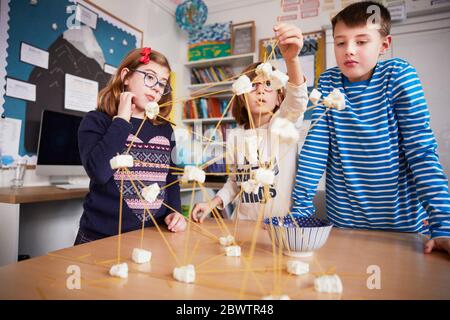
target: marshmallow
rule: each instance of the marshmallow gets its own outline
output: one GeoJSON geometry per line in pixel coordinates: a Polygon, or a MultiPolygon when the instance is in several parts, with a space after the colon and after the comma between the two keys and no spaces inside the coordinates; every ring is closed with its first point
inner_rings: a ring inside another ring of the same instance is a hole
{"type": "Polygon", "coordinates": [[[205,181],[206,176],[205,172],[197,167],[193,166],[185,166],[183,176],[181,177],[181,181],[183,182],[196,181],[200,183],[204,183],[205,181]]]}
{"type": "Polygon", "coordinates": [[[235,80],[232,86],[232,88],[233,92],[237,95],[241,95],[245,93],[248,93],[252,91],[252,85],[251,81],[248,76],[244,75],[242,75],[236,80],[235,80]]]}
{"type": "Polygon", "coordinates": [[[258,160],[258,145],[259,147],[258,141],[258,137],[255,135],[247,135],[249,136],[245,136],[244,140],[245,144],[245,156],[249,162],[249,163],[254,165],[257,164],[258,160]]]}
{"type": "Polygon", "coordinates": [[[146,187],[141,190],[141,194],[144,199],[149,202],[154,202],[157,198],[158,194],[159,196],[160,189],[159,185],[157,183],[153,183],[152,185],[146,187]]]}
{"type": "Polygon", "coordinates": [[[274,71],[272,66],[270,63],[266,62],[267,63],[262,63],[258,65],[255,71],[255,73],[259,76],[263,77],[265,79],[270,79],[274,71]]]}
{"type": "Polygon", "coordinates": [[[261,168],[260,168],[256,170],[255,171],[255,178],[256,182],[261,184],[264,185],[269,185],[273,184],[275,176],[273,170],[261,168]]]}
{"type": "Polygon", "coordinates": [[[243,190],[247,193],[251,193],[258,194],[261,184],[252,179],[249,179],[241,184],[243,190]]]}
{"type": "Polygon", "coordinates": [[[128,276],[128,267],[127,263],[120,263],[122,264],[118,264],[114,265],[111,267],[109,272],[111,276],[113,276],[123,278],[127,278],[128,276]]]}
{"type": "Polygon", "coordinates": [[[343,286],[341,280],[338,275],[334,274],[336,275],[327,275],[319,277],[314,280],[314,284],[315,290],[318,292],[331,293],[342,293],[343,291],[343,286]]]}
{"type": "Polygon", "coordinates": [[[309,272],[309,264],[301,261],[294,260],[291,260],[287,261],[287,271],[291,274],[299,275],[306,274],[309,272]]]}
{"type": "Polygon", "coordinates": [[[345,108],[345,97],[341,92],[339,89],[335,88],[329,96],[332,100],[331,107],[336,109],[339,111],[344,110],[345,108]]]}
{"type": "Polygon", "coordinates": [[[340,92],[340,90],[335,88],[328,96],[324,98],[323,103],[327,108],[334,108],[339,111],[346,109],[345,108],[345,99],[344,95],[340,92]]]}
{"type": "Polygon", "coordinates": [[[322,93],[316,89],[314,88],[311,92],[309,96],[309,100],[315,105],[318,103],[322,95],[322,93]]]}
{"type": "Polygon", "coordinates": [[[290,300],[290,297],[287,295],[282,295],[278,296],[268,295],[270,296],[265,296],[261,299],[264,300],[290,300]]]}
{"type": "Polygon", "coordinates": [[[145,113],[148,118],[152,120],[159,114],[160,108],[157,102],[151,101],[150,103],[149,101],[145,107],[145,113]]]}
{"type": "Polygon", "coordinates": [[[289,77],[284,73],[278,70],[274,70],[270,78],[272,86],[273,89],[276,90],[286,87],[289,77]]]}
{"type": "Polygon", "coordinates": [[[110,160],[110,164],[113,170],[114,169],[115,169],[127,167],[133,167],[133,165],[134,161],[132,156],[130,155],[117,155],[110,160]]]}
{"type": "Polygon", "coordinates": [[[151,252],[143,249],[138,248],[134,248],[132,252],[132,260],[136,263],[140,264],[149,262],[151,260],[152,254],[151,252]]]}
{"type": "Polygon", "coordinates": [[[219,241],[222,246],[230,246],[234,241],[234,237],[231,235],[229,235],[225,237],[221,237],[220,236],[219,241]]]}
{"type": "Polygon", "coordinates": [[[276,117],[273,122],[270,129],[272,133],[278,136],[282,142],[290,143],[294,143],[298,141],[300,137],[299,133],[294,123],[285,118],[280,117],[276,117]]]}
{"type": "Polygon", "coordinates": [[[331,96],[328,96],[323,99],[323,105],[328,108],[332,108],[333,106],[333,100],[331,96]]]}
{"type": "Polygon", "coordinates": [[[239,246],[228,246],[226,247],[225,248],[225,252],[226,256],[233,257],[237,257],[241,256],[241,247],[239,246]]]}
{"type": "Polygon", "coordinates": [[[187,266],[175,267],[173,271],[173,275],[174,279],[180,282],[191,283],[195,282],[195,269],[193,265],[185,265],[187,266]]]}

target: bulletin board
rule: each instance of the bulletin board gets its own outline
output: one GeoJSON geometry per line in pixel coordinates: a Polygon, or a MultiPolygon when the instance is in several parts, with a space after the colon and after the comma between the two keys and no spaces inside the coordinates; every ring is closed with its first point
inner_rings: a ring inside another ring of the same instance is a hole
{"type": "Polygon", "coordinates": [[[200,29],[191,31],[188,38],[188,61],[193,61],[223,57],[231,55],[231,20],[230,22],[209,24],[210,25],[203,25],[200,29]]]}
{"type": "MultiPolygon", "coordinates": [[[[319,76],[326,70],[326,53],[325,32],[323,31],[304,33],[304,44],[299,55],[304,73],[307,79],[308,89],[309,91],[318,85],[319,76]]],[[[259,60],[263,61],[269,56],[276,41],[273,39],[268,38],[259,40],[259,60]]],[[[286,73],[286,67],[280,51],[278,47],[276,47],[272,56],[274,60],[274,65],[282,71],[286,73]]],[[[305,113],[305,119],[310,119],[312,110],[305,113]]]]}
{"type": "MultiPolygon", "coordinates": [[[[8,137],[10,133],[0,132],[0,142],[5,156],[5,148],[13,156],[35,156],[37,149],[41,112],[45,109],[79,115],[83,115],[88,111],[96,108],[88,103],[84,109],[76,106],[76,90],[71,90],[72,94],[69,98],[66,90],[69,83],[79,83],[78,90],[83,90],[84,86],[92,92],[101,90],[107,83],[124,57],[130,50],[142,46],[143,32],[111,14],[87,0],[16,0],[12,1],[1,0],[0,19],[0,114],[4,125],[0,127],[18,131],[20,136],[8,137]],[[6,140],[14,138],[14,143],[6,140]]],[[[94,101],[95,95],[89,94],[90,102],[94,101]]],[[[88,98],[80,96],[80,105],[84,102],[81,98],[88,98]]]]}

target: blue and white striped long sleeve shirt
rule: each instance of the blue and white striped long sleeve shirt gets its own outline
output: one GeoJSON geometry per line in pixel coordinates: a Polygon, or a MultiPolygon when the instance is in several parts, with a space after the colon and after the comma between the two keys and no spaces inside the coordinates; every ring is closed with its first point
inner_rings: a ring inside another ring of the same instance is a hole
{"type": "Polygon", "coordinates": [[[336,87],[346,96],[346,109],[342,111],[330,110],[321,118],[325,109],[321,106],[315,108],[312,118],[312,123],[319,120],[309,132],[299,157],[295,186],[293,192],[293,205],[292,212],[304,215],[312,215],[315,210],[312,200],[315,194],[319,180],[326,168],[326,198],[327,216],[333,224],[339,227],[375,229],[409,232],[431,233],[431,238],[450,237],[450,196],[448,190],[448,181],[436,155],[437,144],[429,123],[430,117],[421,84],[415,69],[406,61],[397,58],[378,62],[371,80],[350,83],[342,74],[337,67],[330,69],[321,75],[318,89],[326,96],[336,87]]]}

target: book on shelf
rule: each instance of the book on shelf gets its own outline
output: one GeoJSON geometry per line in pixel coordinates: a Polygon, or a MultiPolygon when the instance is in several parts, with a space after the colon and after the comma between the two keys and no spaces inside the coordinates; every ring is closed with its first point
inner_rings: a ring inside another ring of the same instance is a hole
{"type": "MultiPolygon", "coordinates": [[[[230,98],[221,98],[212,97],[208,98],[202,98],[185,101],[183,108],[183,119],[197,119],[218,118],[222,117],[223,114],[229,103],[230,98]]],[[[231,107],[230,107],[224,117],[231,117],[231,107]]]]}
{"type": "Polygon", "coordinates": [[[212,66],[201,68],[191,68],[191,84],[199,84],[219,82],[231,79],[235,75],[231,66],[225,66],[212,66]]]}

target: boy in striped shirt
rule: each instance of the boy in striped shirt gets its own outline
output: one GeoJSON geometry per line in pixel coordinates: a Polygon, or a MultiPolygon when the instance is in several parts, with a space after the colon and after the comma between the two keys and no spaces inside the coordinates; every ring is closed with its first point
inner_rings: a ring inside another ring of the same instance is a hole
{"type": "Polygon", "coordinates": [[[319,181],[326,168],[326,194],[327,216],[335,226],[341,227],[427,233],[432,237],[426,242],[424,252],[428,253],[435,249],[450,252],[450,196],[448,190],[448,181],[436,153],[437,144],[429,123],[429,114],[421,84],[415,69],[406,61],[396,58],[378,62],[379,57],[389,49],[392,39],[390,35],[390,13],[385,7],[375,2],[367,1],[353,4],[345,8],[332,19],[335,55],[338,66],[325,71],[319,79],[318,89],[325,97],[336,88],[345,95],[346,108],[340,111],[332,109],[327,111],[323,106],[315,107],[311,122],[317,122],[309,132],[299,158],[293,197],[292,213],[309,216],[314,213],[313,199],[319,181]]]}

